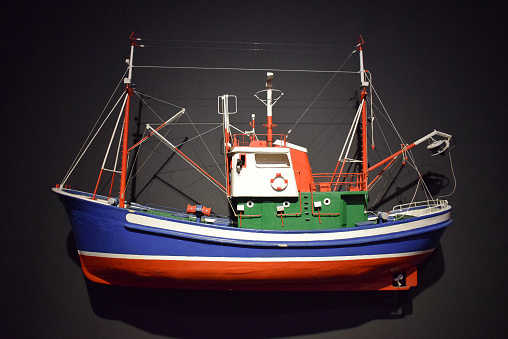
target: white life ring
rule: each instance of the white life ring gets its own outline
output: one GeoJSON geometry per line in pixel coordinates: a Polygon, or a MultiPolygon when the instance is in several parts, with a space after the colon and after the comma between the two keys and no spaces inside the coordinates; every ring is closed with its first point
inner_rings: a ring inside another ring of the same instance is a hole
{"type": "Polygon", "coordinates": [[[282,191],[286,189],[288,185],[288,180],[279,173],[276,173],[275,177],[274,178],[270,180],[271,187],[276,191],[282,191]]]}

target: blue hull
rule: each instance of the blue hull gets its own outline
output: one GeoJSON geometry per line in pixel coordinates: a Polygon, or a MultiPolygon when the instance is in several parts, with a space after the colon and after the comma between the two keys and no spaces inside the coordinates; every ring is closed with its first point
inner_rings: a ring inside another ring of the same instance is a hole
{"type": "MultiPolygon", "coordinates": [[[[449,209],[421,217],[343,229],[311,231],[264,231],[243,229],[230,226],[217,226],[147,214],[134,208],[125,209],[95,201],[80,193],[55,189],[69,216],[84,271],[87,277],[97,282],[124,285],[187,288],[240,289],[354,290],[393,289],[393,276],[400,273],[409,275],[413,273],[415,266],[427,257],[436,247],[446,227],[451,224],[449,209]]],[[[406,288],[416,285],[416,272],[414,282],[406,288]]]]}

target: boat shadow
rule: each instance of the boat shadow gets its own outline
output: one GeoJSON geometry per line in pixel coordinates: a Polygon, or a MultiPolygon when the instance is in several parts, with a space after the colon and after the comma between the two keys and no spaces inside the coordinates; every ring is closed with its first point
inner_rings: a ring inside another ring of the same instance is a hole
{"type": "MultiPolygon", "coordinates": [[[[412,191],[417,186],[420,179],[418,178],[401,187],[394,187],[397,178],[405,167],[401,167],[397,173],[394,176],[383,192],[381,198],[377,202],[372,205],[370,209],[375,211],[380,209],[383,207],[391,207],[395,204],[402,204],[404,200],[397,200],[397,198],[402,196],[404,193],[412,191]]],[[[436,196],[444,191],[450,184],[450,180],[447,176],[429,171],[421,176],[432,196],[436,196]]]]}
{"type": "MultiPolygon", "coordinates": [[[[85,278],[89,299],[94,313],[102,318],[118,320],[153,334],[175,337],[196,338],[224,338],[231,337],[254,338],[282,337],[326,332],[356,327],[376,319],[401,318],[412,314],[412,301],[424,290],[438,281],[444,271],[444,262],[440,245],[436,250],[419,268],[419,286],[408,291],[358,292],[255,292],[172,290],[111,286],[94,283],[85,278]]],[[[79,265],[74,239],[71,232],[68,242],[69,255],[79,265]]]]}

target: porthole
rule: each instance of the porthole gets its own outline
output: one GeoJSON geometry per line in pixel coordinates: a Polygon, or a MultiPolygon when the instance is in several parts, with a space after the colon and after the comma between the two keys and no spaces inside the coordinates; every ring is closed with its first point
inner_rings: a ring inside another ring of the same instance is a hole
{"type": "Polygon", "coordinates": [[[248,208],[252,208],[254,206],[254,202],[252,201],[248,201],[246,204],[248,208]]]}
{"type": "Polygon", "coordinates": [[[330,206],[331,200],[329,198],[325,198],[323,201],[324,205],[328,206],[329,204],[330,206]]]}
{"type": "Polygon", "coordinates": [[[284,208],[286,208],[290,207],[290,202],[288,201],[284,201],[283,204],[284,208]]]}

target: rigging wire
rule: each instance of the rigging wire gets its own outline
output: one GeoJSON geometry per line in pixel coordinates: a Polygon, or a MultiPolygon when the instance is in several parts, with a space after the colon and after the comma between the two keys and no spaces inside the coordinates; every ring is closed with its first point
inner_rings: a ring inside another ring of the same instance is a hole
{"type": "Polygon", "coordinates": [[[215,41],[193,40],[178,40],[156,39],[143,39],[143,42],[170,43],[170,44],[161,45],[151,44],[144,44],[143,47],[167,48],[188,49],[219,50],[257,51],[280,52],[292,52],[315,53],[327,53],[344,54],[349,52],[338,51],[337,48],[347,48],[349,51],[352,46],[348,45],[317,44],[285,43],[256,42],[240,41],[235,42],[233,41],[215,41]],[[220,47],[222,46],[229,46],[227,47],[220,47]]]}
{"type": "Polygon", "coordinates": [[[257,45],[269,45],[292,46],[297,46],[320,47],[344,47],[351,48],[351,45],[344,45],[322,44],[314,44],[292,43],[266,42],[237,41],[236,42],[232,41],[217,41],[195,40],[189,40],[167,39],[147,39],[143,38],[143,41],[171,42],[197,43],[204,43],[227,44],[234,44],[257,45]]]}
{"type": "MultiPolygon", "coordinates": [[[[341,69],[350,58],[357,50],[353,50],[347,57],[337,70],[281,69],[272,69],[273,71],[282,72],[334,73],[325,85],[286,134],[289,135],[333,80],[338,73],[354,74],[358,74],[358,71],[342,71],[341,69]]],[[[88,148],[95,138],[105,122],[104,121],[90,141],[89,140],[100,121],[118,88],[122,82],[122,79],[118,84],[84,143],[70,168],[62,182],[63,185],[79,162],[88,148]]],[[[168,40],[143,39],[146,41],[155,41],[195,43],[238,44],[242,44],[260,46],[269,46],[273,45],[290,46],[333,47],[341,47],[337,45],[321,45],[263,43],[255,42],[236,42],[202,41],[168,40]]],[[[183,69],[210,70],[258,71],[266,71],[266,69],[257,68],[223,67],[202,67],[180,66],[146,66],[132,66],[140,68],[183,69]]],[[[154,47],[190,48],[235,50],[260,51],[273,51],[277,52],[286,51],[298,52],[335,53],[340,52],[314,50],[316,51],[311,51],[284,49],[250,48],[205,47],[158,46],[150,46],[154,47]]],[[[416,165],[415,160],[411,151],[407,151],[402,154],[410,159],[409,163],[419,175],[419,182],[414,193],[411,203],[412,204],[416,196],[420,183],[426,194],[432,199],[430,191],[425,183],[421,174],[416,165]]],[[[220,127],[220,124],[203,133],[199,132],[195,124],[187,113],[190,123],[195,129],[197,136],[178,145],[179,147],[199,137],[221,173],[225,179],[225,175],[202,137],[203,135],[212,131],[220,127]]],[[[399,133],[372,83],[371,74],[370,79],[372,91],[378,99],[386,115],[379,108],[373,105],[389,123],[396,133],[402,143],[406,144],[399,133]]],[[[451,195],[455,192],[456,186],[456,181],[451,156],[449,152],[451,170],[455,183],[452,193],[436,198],[446,197],[451,195]]],[[[182,109],[184,108],[160,99],[144,94],[142,95],[146,97],[182,109]]],[[[130,176],[129,181],[137,174],[162,142],[161,140],[136,173],[130,176]]],[[[139,92],[134,91],[141,101],[146,104],[155,115],[162,121],[164,121],[146,102],[141,96],[139,92]]],[[[122,95],[106,118],[107,120],[123,96],[122,95]]],[[[383,137],[389,148],[390,148],[382,129],[381,132],[383,137]]],[[[233,212],[235,211],[231,204],[231,200],[227,199],[233,212]]],[[[371,112],[373,112],[372,108],[373,102],[371,100],[371,112]]],[[[139,152],[134,160],[137,161],[139,152]]]]}
{"type": "MultiPolygon", "coordinates": [[[[382,135],[386,145],[388,148],[390,153],[392,154],[394,153],[391,149],[391,148],[383,131],[380,124],[378,123],[377,125],[382,135]]],[[[376,108],[382,117],[390,124],[389,120],[385,117],[382,111],[374,104],[373,105],[373,100],[371,100],[372,105],[376,108]]]]}
{"type": "Polygon", "coordinates": [[[186,114],[188,118],[195,130],[209,154],[213,160],[225,180],[226,178],[226,176],[218,164],[216,160],[213,156],[209,148],[202,137],[202,136],[199,132],[191,119],[187,111],[186,114]]]}
{"type": "MultiPolygon", "coordinates": [[[[163,143],[160,139],[159,141],[156,146],[155,146],[136,172],[137,173],[131,173],[131,175],[129,179],[129,183],[140,172],[151,157],[157,150],[160,145],[163,143]]],[[[196,136],[190,139],[175,146],[178,148],[197,138],[201,138],[204,135],[222,126],[219,123],[218,125],[202,133],[200,133],[196,136]]],[[[146,134],[147,130],[146,126],[144,131],[143,138],[146,134]]],[[[171,129],[164,134],[164,138],[169,133],[171,129]]],[[[137,161],[138,156],[140,152],[138,152],[138,154],[134,160],[135,161],[137,161]]],[[[215,160],[212,155],[212,157],[217,165],[217,163],[215,160]]],[[[183,124],[191,124],[189,123],[180,123],[183,124]]],[[[173,122],[170,126],[174,125],[173,122]]],[[[206,143],[205,146],[206,148],[206,143]]]]}
{"type": "MultiPolygon", "coordinates": [[[[118,89],[129,69],[127,68],[114,90],[95,123],[77,154],[65,176],[61,183],[62,187],[68,179],[91,144],[104,123],[104,121],[97,131],[91,141],[90,138],[97,126],[101,120],[106,110],[118,89]]],[[[122,96],[120,97],[108,115],[108,118],[112,112],[120,100],[122,96]]],[[[104,119],[106,120],[109,118],[104,119]]]]}
{"type": "MultiPolygon", "coordinates": [[[[152,149],[150,153],[135,173],[131,173],[126,186],[129,185],[133,178],[138,175],[138,174],[143,168],[148,161],[157,150],[160,145],[163,141],[159,141],[157,145],[152,149]]],[[[133,162],[137,162],[139,155],[142,152],[137,152],[135,158],[133,162]]],[[[143,133],[143,139],[146,135],[147,129],[145,126],[145,129],[143,133]]],[[[144,145],[143,144],[138,147],[143,147],[144,149],[144,145]]],[[[169,134],[169,129],[166,133],[166,136],[168,132],[169,134]]]]}
{"type": "MultiPolygon", "coordinates": [[[[188,139],[188,140],[177,145],[174,146],[179,147],[180,147],[190,142],[195,139],[199,138],[204,135],[222,126],[220,125],[222,124],[218,124],[218,125],[214,127],[209,130],[204,132],[197,135],[192,138],[188,139]]],[[[182,124],[184,124],[183,122],[182,124]]]]}
{"type": "MultiPolygon", "coordinates": [[[[345,64],[356,51],[355,49],[354,51],[350,53],[346,59],[340,66],[337,71],[336,70],[332,76],[321,90],[301,115],[299,118],[286,134],[287,134],[288,137],[289,135],[296,126],[305,115],[312,106],[314,103],[328,86],[338,73],[344,73],[344,71],[340,71],[345,64]]],[[[357,73],[359,72],[355,72],[353,73],[357,73]]]]}
{"type": "Polygon", "coordinates": [[[386,109],[374,86],[371,85],[372,91],[376,96],[380,103],[383,108],[383,109],[387,116],[389,122],[399,138],[401,142],[405,144],[405,142],[404,140],[398,131],[390,117],[387,110],[386,109]]]}
{"type": "Polygon", "coordinates": [[[449,197],[449,196],[453,195],[456,189],[457,183],[457,182],[454,171],[451,155],[451,149],[449,149],[448,152],[449,155],[451,172],[454,180],[454,187],[451,193],[442,196],[438,196],[437,200],[439,200],[441,198],[449,197]]]}
{"type": "MultiPolygon", "coordinates": [[[[153,113],[158,117],[160,121],[164,121],[156,111],[145,101],[143,97],[145,97],[177,108],[184,109],[183,107],[179,106],[152,96],[137,91],[133,91],[138,97],[150,110],[153,113]]],[[[155,152],[163,141],[159,140],[158,144],[153,148],[151,153],[147,157],[138,170],[134,173],[131,172],[128,180],[127,185],[131,182],[134,177],[138,175],[138,174],[143,168],[147,162],[155,152]]],[[[164,134],[164,138],[170,132],[173,124],[171,124],[169,130],[164,134]]],[[[136,163],[140,152],[137,152],[134,161],[136,163]]],[[[144,138],[146,133],[147,129],[146,126],[143,135],[144,138]]]]}
{"type": "MultiPolygon", "coordinates": [[[[358,71],[347,71],[335,70],[323,70],[301,69],[291,69],[269,68],[255,68],[233,67],[216,67],[194,66],[171,66],[149,65],[133,65],[132,68],[144,68],[167,69],[183,69],[206,70],[219,70],[242,71],[264,71],[270,70],[274,72],[291,72],[314,73],[331,73],[338,74],[336,73],[353,74],[358,74],[358,71]]],[[[350,54],[347,59],[351,56],[350,54]]]]}
{"type": "MultiPolygon", "coordinates": [[[[139,169],[134,173],[131,171],[130,175],[127,181],[126,187],[130,184],[132,180],[136,177],[139,172],[144,166],[148,160],[151,156],[151,153],[145,160],[139,169]]],[[[133,165],[136,163],[137,163],[140,152],[138,151],[137,150],[136,154],[135,158],[134,158],[132,163],[133,165]]],[[[143,133],[142,138],[144,138],[147,130],[146,127],[143,133]]]]}
{"type": "MultiPolygon", "coordinates": [[[[184,107],[179,106],[175,104],[165,101],[156,97],[151,96],[144,93],[138,92],[135,93],[139,96],[140,94],[143,96],[153,100],[158,101],[163,103],[180,109],[184,109],[184,107]]],[[[165,121],[162,119],[157,115],[161,121],[165,121]]],[[[149,106],[144,100],[143,102],[148,106],[149,106]]],[[[135,67],[143,67],[141,66],[132,66],[135,67]]],[[[151,111],[155,113],[153,110],[151,111]]]]}
{"type": "MultiPolygon", "coordinates": [[[[135,173],[131,173],[131,174],[127,183],[127,186],[135,176],[137,176],[146,164],[151,158],[153,154],[157,151],[159,147],[162,143],[162,140],[159,140],[159,141],[155,147],[153,148],[144,161],[135,173]]],[[[165,138],[169,133],[173,127],[171,123],[169,126],[171,126],[169,128],[164,135],[165,138]]],[[[143,138],[144,138],[149,127],[145,126],[145,129],[143,133],[143,138]]],[[[136,162],[140,152],[137,152],[136,157],[133,162],[136,162]]],[[[141,147],[145,148],[143,143],[138,147],[142,148],[141,147]]]]}
{"type": "MultiPolygon", "coordinates": [[[[402,154],[403,156],[403,161],[408,160],[407,163],[415,170],[419,177],[417,185],[410,204],[408,206],[414,203],[415,198],[419,187],[421,185],[428,202],[431,201],[439,200],[440,197],[434,199],[431,193],[429,188],[425,182],[421,173],[416,163],[412,150],[408,150],[402,154]]],[[[407,144],[402,137],[398,131],[389,114],[387,110],[379,96],[374,86],[371,84],[372,91],[375,95],[379,101],[383,109],[379,109],[375,104],[373,104],[376,109],[381,115],[389,124],[393,129],[397,135],[400,141],[403,145],[407,145],[407,144]]],[[[380,130],[391,153],[393,153],[391,149],[381,128],[380,130]]],[[[451,154],[450,156],[450,163],[452,168],[452,172],[455,181],[455,176],[453,172],[453,167],[451,161],[451,154]]],[[[454,193],[455,189],[454,189],[450,195],[454,193]]],[[[442,197],[450,196],[446,195],[442,197]]]]}
{"type": "Polygon", "coordinates": [[[417,192],[420,185],[421,185],[427,200],[431,200],[434,201],[434,199],[428,187],[423,179],[423,177],[417,166],[413,155],[411,151],[409,151],[405,153],[407,153],[408,157],[411,161],[406,162],[417,172],[417,173],[419,177],[418,183],[416,186],[415,192],[411,201],[409,205],[413,204],[417,192]]]}
{"type": "MultiPolygon", "coordinates": [[[[430,200],[434,200],[431,194],[429,189],[424,181],[420,171],[417,166],[413,155],[411,150],[402,153],[403,161],[406,159],[404,159],[407,155],[409,161],[408,162],[412,168],[416,171],[419,177],[419,183],[416,187],[413,197],[411,201],[411,205],[414,201],[418,188],[421,184],[427,199],[430,197],[430,200]]],[[[398,131],[381,99],[378,94],[374,86],[371,84],[372,91],[375,95],[381,105],[383,109],[383,111],[379,109],[374,105],[376,108],[387,121],[393,129],[397,135],[402,145],[407,145],[407,144],[398,131]],[[386,117],[383,113],[384,110],[386,117]]]]}
{"type": "Polygon", "coordinates": [[[227,193],[226,189],[223,186],[207,173],[203,170],[193,161],[176,148],[166,139],[161,135],[154,129],[148,125],[147,128],[158,138],[167,146],[174,151],[176,151],[180,157],[204,176],[208,180],[218,188],[222,190],[225,193],[227,193]]]}
{"type": "MultiPolygon", "coordinates": [[[[155,111],[143,98],[144,97],[149,98],[162,103],[178,108],[185,110],[185,108],[179,106],[171,103],[149,95],[140,92],[134,91],[139,98],[150,110],[152,112],[163,122],[165,121],[155,111]]],[[[148,161],[157,150],[163,140],[159,140],[158,144],[155,146],[135,173],[131,172],[128,180],[127,185],[131,182],[134,177],[138,175],[138,174],[143,168],[148,161]]],[[[172,129],[173,123],[169,124],[169,128],[163,136],[166,137],[172,129]]],[[[137,162],[138,157],[140,152],[137,152],[135,158],[133,162],[137,162]]],[[[145,136],[148,128],[145,125],[145,129],[143,133],[143,139],[145,136]]],[[[142,148],[142,145],[138,146],[142,148]]]]}
{"type": "MultiPolygon", "coordinates": [[[[371,126],[371,145],[373,149],[375,147],[374,136],[374,119],[375,119],[374,115],[373,104],[373,100],[369,100],[368,96],[367,99],[367,100],[370,104],[371,122],[370,120],[371,126]]],[[[373,80],[373,77],[370,71],[365,71],[366,76],[369,83],[372,87],[373,80]]]]}
{"type": "Polygon", "coordinates": [[[153,48],[163,48],[186,49],[191,49],[214,50],[223,50],[246,51],[250,51],[273,52],[283,52],[314,53],[326,53],[341,54],[345,54],[346,52],[335,51],[329,50],[318,50],[284,49],[260,48],[245,48],[223,47],[208,47],[186,46],[177,46],[155,45],[142,46],[144,47],[153,48]]]}
{"type": "MultiPolygon", "coordinates": [[[[117,106],[121,99],[125,97],[124,101],[124,103],[127,97],[124,92],[119,98],[102,123],[96,131],[92,138],[87,142],[86,140],[83,146],[87,146],[83,149],[83,147],[82,148],[82,152],[78,153],[78,155],[75,161],[71,167],[68,171],[61,184],[63,186],[70,176],[86,152],[89,148],[104,125],[117,106]]],[[[92,128],[92,133],[95,128],[95,125],[93,130],[92,128]]],[[[88,136],[87,141],[89,138],[88,136]]]]}
{"type": "Polygon", "coordinates": [[[140,93],[141,92],[134,91],[134,92],[138,97],[141,102],[145,104],[145,106],[149,108],[152,113],[154,113],[159,119],[159,120],[163,122],[164,121],[151,107],[143,98],[144,94],[141,93],[141,96],[140,93]]]}
{"type": "MultiPolygon", "coordinates": [[[[159,138],[159,141],[149,154],[136,172],[137,173],[131,173],[131,175],[129,179],[129,182],[140,172],[151,157],[157,150],[159,146],[163,143],[159,138]]],[[[190,139],[174,146],[178,148],[199,137],[201,137],[199,135],[190,139]]],[[[208,133],[220,127],[220,125],[217,126],[205,132],[201,133],[201,135],[207,134],[208,133]]],[[[144,138],[148,129],[146,126],[143,135],[144,138]]],[[[171,127],[164,135],[165,138],[169,133],[171,129],[171,127]]],[[[137,161],[140,152],[138,152],[134,161],[137,161]]],[[[140,147],[145,147],[142,145],[140,145],[140,147]]],[[[173,124],[169,125],[172,127],[173,124]]]]}

